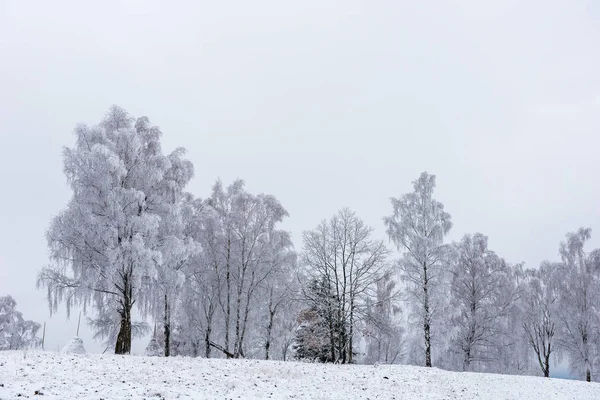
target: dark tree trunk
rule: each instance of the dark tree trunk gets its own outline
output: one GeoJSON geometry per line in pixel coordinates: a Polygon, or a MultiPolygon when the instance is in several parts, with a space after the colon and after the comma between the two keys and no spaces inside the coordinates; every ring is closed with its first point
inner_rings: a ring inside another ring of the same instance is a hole
{"type": "Polygon", "coordinates": [[[543,374],[544,372],[544,377],[549,377],[550,369],[550,354],[549,352],[544,355],[545,360],[543,374]]]}
{"type": "Polygon", "coordinates": [[[164,353],[165,357],[170,357],[170,335],[171,331],[170,326],[170,309],[167,295],[165,292],[164,300],[164,304],[165,308],[164,313],[164,353]]]}
{"type": "Polygon", "coordinates": [[[224,347],[217,344],[211,341],[209,342],[210,346],[211,346],[219,350],[224,353],[227,357],[228,359],[230,358],[234,358],[234,354],[225,349],[224,347]]]}
{"type": "Polygon", "coordinates": [[[476,333],[476,314],[477,306],[475,288],[475,284],[473,281],[471,291],[470,314],[469,327],[470,325],[468,336],[466,339],[466,348],[464,348],[465,355],[463,365],[463,371],[469,371],[473,356],[473,351],[475,343],[476,333]]]}
{"type": "Polygon", "coordinates": [[[331,312],[329,314],[329,326],[330,346],[331,358],[331,362],[335,362],[336,361],[335,350],[335,330],[333,324],[333,316],[331,312]]]}
{"type": "Polygon", "coordinates": [[[354,321],[354,293],[352,293],[350,297],[350,317],[348,341],[348,363],[353,363],[353,349],[354,321]]]}
{"type": "MultiPolygon", "coordinates": [[[[591,372],[590,363],[586,353],[586,357],[584,361],[585,362],[586,370],[586,380],[587,382],[591,382],[591,372]]],[[[583,343],[585,349],[588,349],[588,336],[587,331],[586,329],[583,333],[582,339],[583,343]]]]}
{"type": "Polygon", "coordinates": [[[338,357],[341,357],[340,363],[344,364],[346,363],[346,359],[347,351],[346,353],[347,345],[347,338],[345,322],[344,320],[340,321],[340,337],[338,345],[338,357]]]}
{"type": "Polygon", "coordinates": [[[205,339],[205,357],[210,359],[211,355],[211,347],[210,342],[211,344],[212,324],[212,320],[214,313],[214,304],[211,299],[208,305],[208,309],[204,308],[205,312],[206,320],[205,339]]]}
{"type": "Polygon", "coordinates": [[[211,326],[209,325],[206,330],[205,333],[205,356],[206,358],[210,358],[211,356],[211,342],[210,338],[211,332],[211,326]]]}
{"type": "Polygon", "coordinates": [[[122,295],[122,297],[118,300],[119,304],[118,310],[117,310],[121,317],[120,326],[115,347],[115,354],[129,354],[131,350],[132,333],[131,322],[131,310],[133,305],[133,301],[132,297],[133,291],[131,279],[131,274],[130,270],[125,272],[121,273],[123,287],[117,286],[122,295]]]}
{"type": "Polygon", "coordinates": [[[431,358],[431,348],[430,325],[430,316],[429,303],[428,286],[427,267],[424,263],[424,280],[423,284],[424,298],[424,328],[425,350],[425,367],[432,367],[431,358]]]}
{"type": "Polygon", "coordinates": [[[231,245],[231,241],[228,237],[227,249],[226,270],[226,280],[227,294],[226,298],[225,327],[225,350],[229,353],[230,343],[230,332],[231,306],[231,276],[230,269],[231,245]]]}
{"type": "Polygon", "coordinates": [[[470,366],[470,347],[465,350],[465,356],[463,362],[463,371],[468,371],[470,366]]]}
{"type": "MultiPolygon", "coordinates": [[[[241,327],[241,331],[239,339],[239,346],[238,357],[245,358],[243,350],[243,346],[245,337],[246,328],[250,310],[250,303],[253,293],[253,289],[248,291],[246,296],[247,298],[244,313],[244,315],[241,327]]],[[[254,279],[254,272],[253,277],[252,282],[254,279]]]]}
{"type": "Polygon", "coordinates": [[[269,361],[269,354],[271,343],[271,339],[274,320],[275,310],[270,309],[269,316],[269,322],[267,328],[267,335],[265,345],[265,359],[269,361]]]}
{"type": "Polygon", "coordinates": [[[234,349],[233,353],[236,359],[240,357],[240,350],[241,346],[240,337],[241,332],[240,327],[241,319],[240,310],[241,306],[241,302],[242,286],[238,284],[237,296],[236,300],[235,333],[234,349]]]}
{"type": "Polygon", "coordinates": [[[131,322],[130,311],[124,311],[121,315],[121,320],[119,332],[117,338],[115,349],[115,354],[129,354],[131,350],[131,322]]]}

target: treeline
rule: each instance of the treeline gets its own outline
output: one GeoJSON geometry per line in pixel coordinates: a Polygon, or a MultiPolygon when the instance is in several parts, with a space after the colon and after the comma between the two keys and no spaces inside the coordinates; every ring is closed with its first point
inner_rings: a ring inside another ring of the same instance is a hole
{"type": "Polygon", "coordinates": [[[279,227],[289,214],[273,195],[247,193],[241,180],[225,186],[218,180],[207,199],[199,199],[184,190],[195,172],[183,149],[164,155],[160,145],[161,132],[144,117],[135,120],[123,110],[114,106],[98,126],[77,125],[75,147],[64,149],[64,170],[73,193],[66,209],[53,219],[47,234],[52,263],[40,272],[37,285],[46,288],[52,312],[63,302],[69,311],[74,305],[94,309],[89,319],[98,336],[114,346],[116,354],[130,353],[132,338],[145,334],[154,326],[153,343],[159,342],[164,355],[299,360],[342,363],[408,363],[456,370],[549,375],[552,357],[567,357],[574,375],[593,380],[600,365],[600,251],[585,252],[585,243],[591,237],[589,228],[568,234],[560,247],[561,260],[526,270],[519,264],[510,264],[488,248],[487,237],[479,233],[465,235],[457,244],[443,240],[452,228],[451,216],[434,197],[435,176],[424,173],[414,182],[414,191],[393,200],[384,221],[393,250],[373,237],[373,230],[352,211],[344,208],[303,235],[299,254],[295,251],[290,235],[279,227]],[[133,320],[134,310],[151,323],[133,320]]]}

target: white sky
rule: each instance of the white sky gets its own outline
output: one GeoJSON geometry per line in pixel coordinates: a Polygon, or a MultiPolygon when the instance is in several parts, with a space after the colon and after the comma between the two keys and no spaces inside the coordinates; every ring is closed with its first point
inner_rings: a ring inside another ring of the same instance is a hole
{"type": "MultiPolygon", "coordinates": [[[[403,195],[423,170],[438,175],[437,199],[443,202],[455,221],[450,240],[479,231],[490,237],[490,247],[507,260],[535,267],[544,259],[557,259],[558,242],[569,232],[583,226],[593,227],[593,246],[600,246],[600,188],[597,175],[600,144],[600,1],[497,1],[305,1],[199,2],[124,1],[86,2],[0,0],[0,175],[3,189],[0,195],[0,294],[12,293],[26,318],[48,322],[47,349],[61,347],[74,333],[77,320],[65,322],[64,313],[49,319],[44,293],[35,289],[35,274],[49,261],[44,234],[52,218],[65,206],[70,195],[62,170],[61,147],[74,144],[73,128],[77,122],[98,123],[109,106],[116,103],[136,116],[146,115],[162,129],[165,150],[186,146],[197,173],[188,190],[205,198],[217,176],[227,183],[238,177],[246,180],[249,191],[274,193],[291,214],[284,227],[292,232],[297,249],[301,249],[300,234],[345,205],[354,209],[384,239],[382,217],[392,212],[388,198],[403,195]]],[[[83,336],[88,349],[99,351],[86,329],[83,336]]]]}

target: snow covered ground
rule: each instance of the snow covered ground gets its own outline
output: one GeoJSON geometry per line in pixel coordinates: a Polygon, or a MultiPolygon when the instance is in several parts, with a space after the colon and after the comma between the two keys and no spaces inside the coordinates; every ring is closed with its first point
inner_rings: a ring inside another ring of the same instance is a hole
{"type": "Polygon", "coordinates": [[[243,360],[139,357],[90,354],[86,355],[74,355],[32,351],[25,353],[21,351],[0,352],[0,399],[34,398],[47,399],[161,399],[329,399],[477,399],[481,400],[522,399],[546,400],[559,399],[591,400],[600,398],[600,384],[554,379],[451,372],[407,366],[346,366],[243,360]]]}

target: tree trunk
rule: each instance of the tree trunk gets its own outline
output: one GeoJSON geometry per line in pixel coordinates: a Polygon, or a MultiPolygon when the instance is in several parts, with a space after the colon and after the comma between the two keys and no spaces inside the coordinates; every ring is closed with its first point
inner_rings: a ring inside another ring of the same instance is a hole
{"type": "Polygon", "coordinates": [[[209,342],[210,346],[211,346],[223,352],[227,357],[228,358],[234,358],[234,354],[230,352],[223,347],[211,341],[209,342]]]}
{"type": "Polygon", "coordinates": [[[210,359],[211,355],[211,348],[210,341],[211,343],[212,324],[212,320],[214,313],[215,308],[214,304],[211,299],[208,305],[208,310],[204,307],[206,319],[205,340],[205,357],[210,359]]]}
{"type": "Polygon", "coordinates": [[[229,353],[230,337],[230,329],[231,307],[231,284],[230,261],[231,245],[231,241],[228,237],[227,251],[226,270],[226,285],[227,289],[226,304],[225,327],[225,350],[229,353]]]}
{"type": "Polygon", "coordinates": [[[211,327],[209,324],[205,332],[205,356],[206,358],[210,358],[211,356],[211,347],[210,343],[211,343],[210,337],[211,333],[211,327]]]}
{"type": "Polygon", "coordinates": [[[431,349],[430,326],[430,318],[429,301],[428,288],[427,265],[425,264],[423,265],[424,271],[424,280],[423,284],[424,298],[424,328],[425,350],[425,367],[432,367],[431,358],[431,349]]]}
{"type": "Polygon", "coordinates": [[[165,308],[164,313],[165,311],[164,318],[164,353],[165,357],[170,357],[170,331],[171,333],[170,324],[170,309],[166,292],[164,298],[165,303],[164,304],[165,308]]]}
{"type": "Polygon", "coordinates": [[[587,382],[591,382],[591,371],[590,362],[588,356],[589,352],[588,337],[587,330],[585,330],[583,334],[582,340],[583,342],[584,348],[586,351],[586,356],[584,360],[584,361],[586,368],[586,380],[587,382]]]}
{"type": "Polygon", "coordinates": [[[265,346],[265,359],[269,361],[269,353],[271,342],[271,338],[274,319],[275,311],[270,308],[269,317],[269,322],[267,328],[267,332],[265,346]]]}
{"type": "Polygon", "coordinates": [[[131,271],[121,273],[123,287],[116,287],[121,291],[122,296],[119,300],[119,306],[117,310],[121,317],[120,327],[115,347],[115,354],[129,354],[131,351],[132,332],[131,327],[131,311],[133,304],[132,294],[133,291],[131,279],[131,271]]]}
{"type": "Polygon", "coordinates": [[[476,335],[476,315],[477,305],[475,289],[475,283],[473,280],[471,288],[470,314],[469,325],[469,331],[468,335],[466,339],[466,349],[464,349],[465,355],[463,366],[463,371],[469,371],[471,365],[476,335]]]}
{"type": "Polygon", "coordinates": [[[286,339],[286,341],[282,346],[282,361],[287,361],[287,355],[289,348],[290,345],[288,341],[286,339]]]}
{"type": "MultiPolygon", "coordinates": [[[[239,339],[239,349],[240,347],[239,355],[241,358],[245,358],[243,351],[243,347],[247,325],[250,309],[250,303],[253,293],[254,289],[249,289],[245,297],[247,298],[244,312],[244,316],[241,327],[241,331],[239,339]]],[[[254,282],[254,272],[253,277],[251,283],[254,282]]]]}
{"type": "Polygon", "coordinates": [[[129,354],[131,350],[131,321],[129,312],[125,312],[125,313],[121,315],[121,320],[120,329],[117,338],[115,349],[115,354],[129,354]]]}
{"type": "Polygon", "coordinates": [[[545,355],[544,371],[544,377],[549,377],[550,369],[550,354],[548,353],[546,354],[545,355]]]}
{"type": "Polygon", "coordinates": [[[198,353],[198,349],[199,343],[198,345],[197,341],[192,341],[191,346],[192,344],[192,355],[195,359],[197,357],[198,353]]]}
{"type": "Polygon", "coordinates": [[[240,312],[241,304],[241,285],[238,287],[236,303],[235,329],[234,352],[235,358],[239,358],[241,345],[240,340],[240,336],[241,332],[240,328],[241,318],[240,312]]]}
{"type": "Polygon", "coordinates": [[[354,316],[354,293],[351,293],[350,298],[350,321],[349,325],[348,346],[348,363],[352,364],[353,362],[353,338],[354,330],[353,332],[354,316]]]}
{"type": "Polygon", "coordinates": [[[329,313],[329,326],[330,346],[331,358],[331,362],[335,362],[336,361],[335,350],[335,330],[333,324],[333,314],[330,309],[328,315],[329,313]]]}
{"type": "Polygon", "coordinates": [[[338,339],[338,361],[343,364],[346,364],[347,346],[346,320],[342,312],[342,307],[341,302],[338,301],[337,321],[338,339]]]}

